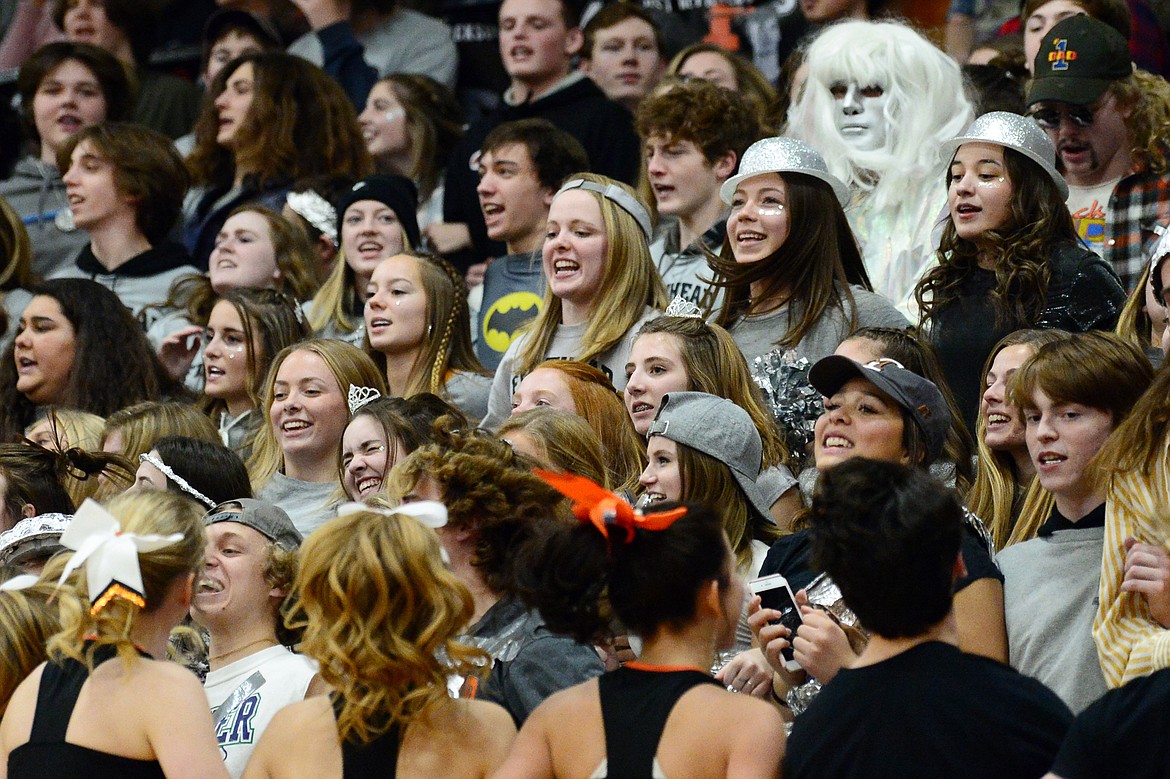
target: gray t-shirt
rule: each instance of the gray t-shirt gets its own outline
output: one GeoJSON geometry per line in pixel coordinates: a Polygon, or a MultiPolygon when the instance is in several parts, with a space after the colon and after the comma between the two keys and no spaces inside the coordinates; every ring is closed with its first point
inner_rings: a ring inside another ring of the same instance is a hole
{"type": "MultiPolygon", "coordinates": [[[[755,358],[765,355],[779,348],[778,342],[788,330],[790,309],[794,319],[799,316],[802,303],[797,301],[765,314],[743,317],[732,324],[728,329],[750,365],[755,358]]],[[[823,357],[833,354],[837,346],[848,337],[852,329],[850,312],[846,304],[846,310],[831,305],[819,320],[798,344],[795,349],[798,357],[804,357],[814,364],[823,357]]],[[[853,296],[858,327],[883,327],[904,328],[910,323],[886,298],[853,285],[850,289],[853,296]]]]}
{"type": "Polygon", "coordinates": [[[996,558],[1004,576],[1004,602],[1010,664],[1019,671],[1042,682],[1060,697],[1075,714],[1081,712],[1107,690],[1100,666],[1092,631],[1097,605],[1105,528],[1099,526],[1062,530],[1005,548],[996,558]]]}
{"type": "MultiPolygon", "coordinates": [[[[515,374],[514,367],[520,353],[530,334],[526,331],[515,338],[503,356],[492,383],[487,412],[480,426],[492,430],[511,414],[511,397],[523,376],[515,374]]],[[[613,348],[590,362],[605,373],[618,391],[623,391],[626,384],[625,367],[634,338],[644,323],[662,314],[657,309],[647,306],[640,317],[613,348]]],[[[559,325],[545,354],[545,359],[575,359],[582,350],[582,342],[588,323],[574,325],[559,325]]]]}
{"type": "Polygon", "coordinates": [[[340,484],[337,480],[321,483],[307,482],[291,478],[277,471],[270,481],[258,490],[256,497],[282,508],[289,516],[297,530],[305,537],[333,516],[336,505],[334,497],[340,493],[340,484]]]}
{"type": "Polygon", "coordinates": [[[456,372],[445,384],[445,395],[448,400],[468,417],[473,424],[478,422],[486,415],[488,407],[488,400],[493,380],[491,376],[468,372],[456,372]]]}

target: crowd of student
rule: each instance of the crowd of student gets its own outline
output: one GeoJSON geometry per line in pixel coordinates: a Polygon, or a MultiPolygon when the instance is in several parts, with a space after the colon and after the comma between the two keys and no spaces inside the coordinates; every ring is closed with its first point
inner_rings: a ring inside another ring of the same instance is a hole
{"type": "Polygon", "coordinates": [[[25,154],[0,179],[0,346],[0,776],[355,777],[392,775],[538,777],[1165,776],[1170,758],[1161,736],[1170,710],[1170,455],[1170,327],[1170,94],[1142,0],[1035,0],[961,66],[975,22],[994,22],[998,5],[955,2],[946,50],[862,0],[804,2],[801,40],[764,5],[737,19],[622,1],[579,8],[573,0],[506,0],[437,17],[379,0],[257,0],[204,9],[198,85],[150,65],[159,19],[130,0],[19,0],[0,48],[0,65],[15,66],[25,154]]]}

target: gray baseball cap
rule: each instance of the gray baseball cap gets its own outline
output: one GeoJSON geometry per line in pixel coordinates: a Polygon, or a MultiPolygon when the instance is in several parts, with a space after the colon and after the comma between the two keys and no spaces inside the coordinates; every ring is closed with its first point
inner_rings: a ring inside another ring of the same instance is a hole
{"type": "Polygon", "coordinates": [[[286,512],[276,505],[258,499],[242,498],[223,502],[211,509],[204,517],[204,525],[208,526],[221,522],[232,522],[248,526],[259,532],[271,541],[287,549],[294,550],[299,548],[303,540],[302,536],[286,512]]]}
{"type": "Polygon", "coordinates": [[[662,396],[656,416],[647,432],[647,437],[658,435],[697,450],[726,464],[750,502],[763,518],[771,520],[770,505],[757,484],[762,462],[762,445],[759,433],[747,412],[730,400],[706,393],[692,392],[672,392],[662,396]]]}
{"type": "Polygon", "coordinates": [[[933,382],[907,369],[895,360],[885,358],[862,364],[840,355],[829,355],[813,365],[809,373],[809,382],[825,397],[833,395],[851,378],[861,378],[869,382],[891,398],[908,413],[925,435],[929,447],[927,464],[934,462],[942,453],[951,424],[951,415],[941,392],[933,382]]]}

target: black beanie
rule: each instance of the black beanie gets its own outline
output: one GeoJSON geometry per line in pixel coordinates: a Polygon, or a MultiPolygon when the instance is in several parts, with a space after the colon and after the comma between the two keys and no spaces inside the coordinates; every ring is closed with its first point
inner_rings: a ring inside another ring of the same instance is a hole
{"type": "Polygon", "coordinates": [[[417,221],[417,190],[411,179],[398,175],[374,175],[358,181],[341,199],[336,206],[338,222],[338,236],[340,236],[346,210],[356,202],[367,200],[377,201],[384,204],[394,211],[411,246],[417,251],[421,245],[420,233],[417,221]]]}

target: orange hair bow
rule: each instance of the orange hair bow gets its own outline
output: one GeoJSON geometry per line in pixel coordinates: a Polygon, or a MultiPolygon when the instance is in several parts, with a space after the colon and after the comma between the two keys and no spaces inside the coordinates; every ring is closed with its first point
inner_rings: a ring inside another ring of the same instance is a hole
{"type": "Polygon", "coordinates": [[[617,495],[606,490],[585,477],[568,473],[559,473],[533,469],[536,475],[573,501],[572,511],[581,523],[590,523],[609,541],[611,527],[623,528],[626,532],[623,543],[632,542],[636,528],[652,531],[666,530],[688,511],[684,506],[667,511],[651,513],[638,512],[627,502],[617,495]]]}

